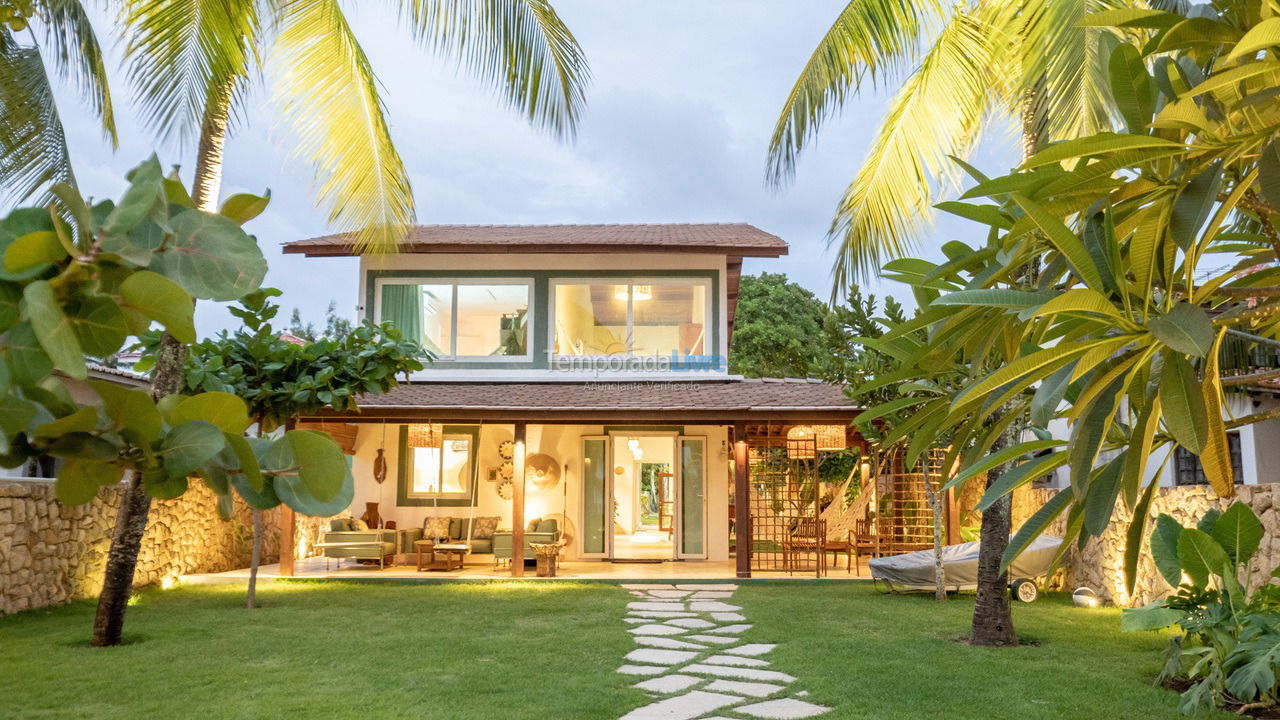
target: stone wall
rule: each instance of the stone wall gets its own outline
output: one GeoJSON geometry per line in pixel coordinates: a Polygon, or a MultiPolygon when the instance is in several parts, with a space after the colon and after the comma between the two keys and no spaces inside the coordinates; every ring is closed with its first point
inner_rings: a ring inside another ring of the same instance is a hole
{"type": "MultiPolygon", "coordinates": [[[[1101,537],[1090,539],[1083,549],[1072,548],[1057,585],[1068,590],[1083,586],[1091,587],[1107,603],[1128,607],[1141,606],[1168,593],[1171,589],[1156,570],[1149,551],[1150,524],[1145,534],[1133,596],[1128,596],[1124,581],[1124,556],[1127,532],[1133,514],[1120,503],[1116,509],[1110,525],[1101,537]]],[[[1205,486],[1159,487],[1152,502],[1152,516],[1167,512],[1185,526],[1193,526],[1211,507],[1223,511],[1235,501],[1247,502],[1261,518],[1265,534],[1253,566],[1250,587],[1270,581],[1270,571],[1280,564],[1280,485],[1239,485],[1236,497],[1222,499],[1205,486]]],[[[1029,489],[1015,495],[1013,516],[1015,529],[1058,491],[1054,490],[1029,489]]],[[[1055,527],[1050,529],[1050,534],[1062,534],[1062,517],[1055,527]]]]}
{"type": "MultiPolygon", "coordinates": [[[[80,598],[97,596],[102,586],[105,559],[115,523],[120,487],[103,488],[92,502],[72,508],[57,502],[52,483],[0,480],[0,614],[59,604],[80,598]]],[[[249,508],[237,499],[233,520],[223,520],[217,513],[215,495],[201,483],[193,482],[189,491],[177,500],[153,502],[135,576],[135,586],[162,583],[184,574],[223,571],[246,567],[250,560],[252,523],[249,508]]],[[[278,510],[264,513],[264,564],[276,562],[279,554],[278,510]]]]}

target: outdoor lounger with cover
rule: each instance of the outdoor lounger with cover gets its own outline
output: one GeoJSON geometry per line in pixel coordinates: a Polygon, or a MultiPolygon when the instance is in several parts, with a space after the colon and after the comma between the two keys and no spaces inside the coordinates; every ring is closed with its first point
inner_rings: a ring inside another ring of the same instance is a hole
{"type": "MultiPolygon", "coordinates": [[[[885,582],[889,589],[930,590],[934,588],[935,555],[932,549],[898,555],[871,559],[869,565],[873,579],[885,582]]],[[[1062,542],[1061,538],[1042,535],[1031,543],[1014,561],[1009,568],[1010,586],[1018,599],[1027,602],[1035,601],[1037,589],[1033,579],[1045,575],[1062,542]]],[[[942,548],[946,588],[950,590],[973,590],[977,586],[979,542],[967,542],[942,548]]]]}

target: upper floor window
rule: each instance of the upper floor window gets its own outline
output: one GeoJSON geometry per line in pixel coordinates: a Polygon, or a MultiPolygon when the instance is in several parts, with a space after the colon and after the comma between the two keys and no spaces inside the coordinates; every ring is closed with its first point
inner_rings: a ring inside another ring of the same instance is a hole
{"type": "Polygon", "coordinates": [[[393,322],[410,340],[414,340],[438,359],[465,359],[469,360],[529,358],[528,318],[531,284],[526,280],[485,280],[436,281],[426,282],[381,280],[379,317],[383,321],[393,322]]]}
{"type": "Polygon", "coordinates": [[[709,327],[710,309],[709,281],[698,279],[635,279],[627,281],[587,281],[565,280],[553,282],[554,314],[553,341],[555,354],[561,356],[595,356],[630,355],[634,356],[705,355],[710,347],[709,327]]]}

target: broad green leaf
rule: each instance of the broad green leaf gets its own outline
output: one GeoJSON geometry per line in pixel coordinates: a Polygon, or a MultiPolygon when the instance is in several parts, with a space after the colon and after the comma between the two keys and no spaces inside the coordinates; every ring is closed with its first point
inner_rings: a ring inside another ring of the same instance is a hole
{"type": "Polygon", "coordinates": [[[1222,515],[1222,511],[1216,508],[1212,507],[1207,509],[1197,523],[1196,527],[1203,532],[1211,534],[1216,523],[1222,515]]]}
{"type": "Polygon", "coordinates": [[[1204,398],[1193,368],[1183,355],[1167,353],[1161,373],[1159,396],[1166,427],[1177,442],[1192,453],[1199,455],[1203,450],[1207,441],[1208,428],[1204,398]]]}
{"type": "Polygon", "coordinates": [[[1179,148],[1183,144],[1173,141],[1143,134],[1118,134],[1105,132],[1064,141],[1054,144],[1037,153],[1023,163],[1025,168],[1033,168],[1078,158],[1109,154],[1131,150],[1155,148],[1179,148]]]}
{"type": "Polygon", "coordinates": [[[999,207],[993,205],[975,204],[952,201],[947,201],[935,204],[936,209],[985,225],[1006,230],[1013,226],[1013,221],[1004,214],[999,207]]]}
{"type": "Polygon", "coordinates": [[[1040,306],[1028,308],[1019,314],[1019,319],[1024,321],[1034,317],[1049,317],[1063,313],[1081,313],[1106,317],[1126,326],[1132,325],[1105,295],[1099,292],[1086,288],[1075,288],[1059,294],[1051,294],[1052,298],[1040,306]]]}
{"type": "Polygon", "coordinates": [[[121,468],[110,463],[72,458],[63,463],[58,471],[55,492],[60,504],[71,506],[80,505],[90,501],[94,498],[101,487],[113,485],[121,480],[123,473],[121,468]]]}
{"type": "Polygon", "coordinates": [[[1200,46],[1214,46],[1234,42],[1238,37],[1238,32],[1231,26],[1206,17],[1189,17],[1180,22],[1161,35],[1154,52],[1163,53],[1200,46]]]}
{"type": "Polygon", "coordinates": [[[129,330],[124,314],[114,300],[105,295],[93,295],[85,298],[68,316],[72,323],[73,331],[84,353],[96,357],[105,357],[119,351],[129,337],[129,330]]]}
{"type": "Polygon", "coordinates": [[[5,270],[11,273],[42,272],[44,268],[67,257],[67,252],[54,231],[37,231],[17,238],[5,249],[3,258],[5,270]]]}
{"type": "Polygon", "coordinates": [[[20,318],[20,303],[22,296],[22,288],[16,284],[0,280],[0,333],[3,333],[16,325],[20,318]]]}
{"type": "Polygon", "coordinates": [[[280,500],[299,514],[312,517],[331,517],[349,508],[354,498],[354,478],[344,465],[344,478],[338,492],[330,500],[323,502],[316,499],[308,493],[298,475],[279,475],[274,478],[273,487],[275,494],[279,496],[280,500]]]}
{"type": "Polygon", "coordinates": [[[1149,520],[1149,510],[1155,491],[1159,484],[1157,480],[1153,480],[1148,485],[1134,509],[1133,516],[1126,534],[1126,540],[1124,561],[1125,565],[1125,584],[1126,592],[1129,596],[1133,595],[1136,583],[1138,563],[1142,553],[1142,545],[1145,535],[1145,529],[1149,520]]]}
{"type": "Polygon", "coordinates": [[[270,192],[269,190],[261,197],[245,193],[232,195],[224,202],[219,210],[219,214],[232,220],[237,223],[242,225],[257,217],[266,209],[270,200],[270,192]]]}
{"type": "Polygon", "coordinates": [[[974,306],[989,306],[1013,308],[1019,309],[1038,306],[1053,299],[1057,295],[1052,291],[1028,291],[1000,288],[963,290],[942,294],[931,303],[935,306],[953,305],[974,306]]]}
{"type": "Polygon", "coordinates": [[[1084,283],[1086,287],[1100,289],[1104,287],[1100,274],[1082,241],[1062,221],[1047,210],[1044,206],[1017,193],[1010,196],[1065,258],[1074,272],[1084,283]]]}
{"type": "Polygon", "coordinates": [[[55,368],[75,379],[85,379],[87,375],[85,358],[70,321],[62,311],[57,302],[51,285],[46,281],[36,281],[27,285],[23,294],[26,310],[37,339],[55,368]]]}
{"type": "Polygon", "coordinates": [[[927,397],[908,397],[904,398],[897,398],[867,409],[862,412],[851,421],[851,425],[857,426],[894,413],[904,409],[926,403],[932,399],[927,397]]]}
{"type": "Polygon", "coordinates": [[[35,436],[43,438],[56,438],[63,435],[73,433],[92,433],[98,428],[99,418],[96,408],[90,407],[82,407],[71,414],[40,425],[35,430],[35,436]]]}
{"type": "Polygon", "coordinates": [[[310,430],[289,430],[284,436],[291,446],[298,469],[297,473],[309,494],[322,503],[332,500],[342,487],[344,475],[348,472],[345,458],[339,446],[326,434],[310,430]]]}
{"type": "Polygon", "coordinates": [[[121,285],[120,292],[125,305],[160,323],[176,339],[184,343],[196,342],[196,332],[194,326],[194,306],[191,296],[178,285],[162,275],[149,271],[139,271],[131,274],[121,285]]]}
{"type": "Polygon", "coordinates": [[[156,221],[150,218],[144,218],[127,235],[106,235],[102,241],[102,252],[117,256],[138,267],[147,267],[152,260],[154,251],[160,248],[165,239],[165,232],[156,221]]]}
{"type": "Polygon", "coordinates": [[[1234,469],[1222,410],[1222,391],[1219,374],[1220,346],[1225,333],[1225,328],[1209,352],[1205,367],[1204,378],[1200,388],[1204,403],[1206,437],[1200,459],[1207,482],[1220,497],[1229,497],[1235,494],[1235,482],[1234,469]]]}
{"type": "Polygon", "coordinates": [[[103,230],[107,236],[127,235],[159,205],[163,207],[165,202],[163,188],[163,173],[157,157],[153,154],[149,159],[132,170],[129,175],[130,185],[120,202],[116,205],[107,218],[103,230]]]}
{"type": "Polygon", "coordinates": [[[151,443],[159,439],[163,431],[163,422],[160,414],[149,394],[143,391],[124,387],[111,382],[90,379],[89,384],[102,401],[103,413],[112,424],[120,428],[125,435],[131,437],[136,444],[151,443]]]}
{"type": "Polygon", "coordinates": [[[48,445],[48,454],[56,457],[103,461],[113,461],[119,458],[119,449],[107,439],[92,434],[81,432],[73,432],[60,435],[48,445]]]}
{"type": "Polygon", "coordinates": [[[156,254],[150,268],[173,280],[194,297],[219,301],[232,301],[259,288],[266,272],[266,262],[254,238],[244,232],[240,226],[230,219],[187,209],[172,219],[172,235],[166,248],[156,254]]]}
{"type": "Polygon", "coordinates": [[[1272,208],[1280,208],[1280,141],[1273,140],[1263,148],[1258,168],[1259,186],[1264,199],[1272,208]]]}
{"type": "Polygon", "coordinates": [[[1170,234],[1175,243],[1185,252],[1197,242],[1200,230],[1218,201],[1217,196],[1221,186],[1222,172],[1222,163],[1218,160],[1186,184],[1175,200],[1169,228],[1170,234]]]}
{"type": "Polygon", "coordinates": [[[1145,128],[1151,121],[1155,108],[1156,90],[1138,49],[1131,44],[1123,43],[1118,45],[1111,55],[1109,61],[1109,79],[1112,96],[1131,133],[1143,133],[1145,128]]]}
{"type": "Polygon", "coordinates": [[[175,425],[190,422],[205,422],[213,425],[228,434],[241,435],[250,424],[246,403],[240,398],[232,394],[220,392],[205,392],[197,395],[186,397],[176,404],[169,414],[170,423],[175,425]]]}
{"type": "Polygon", "coordinates": [[[1153,28],[1157,29],[1172,27],[1183,20],[1183,16],[1165,11],[1144,8],[1127,7],[1109,9],[1089,14],[1077,24],[1084,27],[1120,27],[1153,28]]]}
{"type": "Polygon", "coordinates": [[[1053,453],[1049,455],[1032,458],[1001,473],[995,482],[989,482],[986,491],[975,506],[975,510],[984,511],[1000,498],[1026,483],[1054,471],[1065,464],[1067,457],[1064,453],[1053,453]]]}
{"type": "Polygon", "coordinates": [[[1177,543],[1178,556],[1182,564],[1183,570],[1197,587],[1205,587],[1208,583],[1211,574],[1219,574],[1229,561],[1223,548],[1207,533],[1195,528],[1184,528],[1179,535],[1177,543]]]}
{"type": "Polygon", "coordinates": [[[1065,444],[1062,440],[1051,439],[1047,440],[1036,440],[1022,443],[1005,448],[977,459],[966,466],[959,469],[956,474],[943,488],[947,489],[957,486],[970,478],[1000,466],[1034,454],[1041,451],[1060,447],[1065,444]]]}
{"type": "Polygon", "coordinates": [[[1247,55],[1255,55],[1260,51],[1280,45],[1280,18],[1270,17],[1262,20],[1252,27],[1241,37],[1227,57],[1225,61],[1232,62],[1247,55]]]}
{"type": "Polygon", "coordinates": [[[163,462],[165,474],[170,477],[185,477],[193,473],[223,449],[225,442],[222,432],[214,425],[204,422],[188,422],[173,426],[164,436],[159,454],[163,462]]]}
{"type": "Polygon", "coordinates": [[[143,478],[144,488],[151,497],[161,500],[171,500],[179,497],[186,492],[188,485],[188,475],[168,475],[156,467],[143,472],[143,478]]]}
{"type": "Polygon", "coordinates": [[[27,431],[32,421],[36,419],[38,411],[35,405],[27,400],[13,395],[0,393],[0,430],[6,435],[12,435],[27,431]]]}
{"type": "Polygon", "coordinates": [[[266,486],[259,466],[257,457],[248,441],[243,435],[235,433],[225,433],[226,444],[232,451],[237,459],[236,474],[243,478],[254,491],[263,492],[266,486]]]}
{"type": "Polygon", "coordinates": [[[1038,427],[1045,428],[1056,413],[1066,393],[1075,365],[1068,364],[1046,376],[1034,393],[1030,413],[1032,425],[1038,427]]]}
{"type": "Polygon", "coordinates": [[[274,488],[273,483],[265,482],[262,488],[255,488],[243,474],[231,474],[229,478],[231,485],[246,503],[252,508],[260,510],[267,510],[279,506],[281,501],[274,488]]]}
{"type": "Polygon", "coordinates": [[[1223,548],[1234,565],[1242,565],[1249,561],[1257,550],[1264,534],[1263,526],[1250,506],[1236,501],[1215,522],[1210,534],[1223,548]]]}
{"type": "MultiPolygon", "coordinates": [[[[1001,572],[1006,572],[1010,564],[1038,537],[1052,524],[1063,511],[1071,505],[1072,493],[1068,492],[1059,492],[1052,497],[1022,525],[1011,539],[1001,559],[1001,572]]],[[[1064,538],[1064,550],[1067,545],[1064,538]]]]}
{"type": "Polygon", "coordinates": [[[1111,460],[1094,476],[1085,499],[1084,522],[1084,532],[1099,538],[1107,528],[1114,510],[1119,493],[1125,461],[1125,454],[1123,453],[1111,460]]]}
{"type": "Polygon", "coordinates": [[[1129,608],[1123,610],[1121,628],[1124,632],[1161,630],[1177,623],[1185,617],[1185,612],[1177,609],[1164,607],[1161,601],[1156,601],[1141,608],[1129,608]]]}
{"type": "Polygon", "coordinates": [[[1148,323],[1148,329],[1159,341],[1176,351],[1185,355],[1204,357],[1209,353],[1214,343],[1215,333],[1212,323],[1203,309],[1186,302],[1179,302],[1165,315],[1151,318],[1148,323]]]}

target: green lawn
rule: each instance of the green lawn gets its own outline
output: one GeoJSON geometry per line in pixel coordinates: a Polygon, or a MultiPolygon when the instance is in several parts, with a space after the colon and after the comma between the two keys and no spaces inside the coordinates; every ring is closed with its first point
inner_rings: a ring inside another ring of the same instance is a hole
{"type": "MultiPolygon", "coordinates": [[[[270,585],[260,591],[263,609],[244,611],[240,587],[196,587],[144,592],[130,610],[126,647],[102,650],[86,647],[93,606],[88,603],[0,618],[0,715],[27,718],[243,718],[260,717],[492,719],[617,718],[648,698],[628,685],[636,680],[613,673],[633,644],[621,619],[629,594],[613,585],[580,583],[408,584],[298,583],[270,585]]],[[[1077,610],[1061,595],[1015,609],[1020,634],[1039,645],[1010,649],[979,649],[952,642],[965,631],[973,599],[965,596],[939,607],[928,597],[881,596],[866,583],[793,584],[746,584],[733,598],[755,625],[746,638],[780,645],[769,659],[811,693],[809,700],[836,708],[824,718],[1151,718],[1175,716],[1176,695],[1150,686],[1166,637],[1119,634],[1117,610],[1077,610]]]]}

